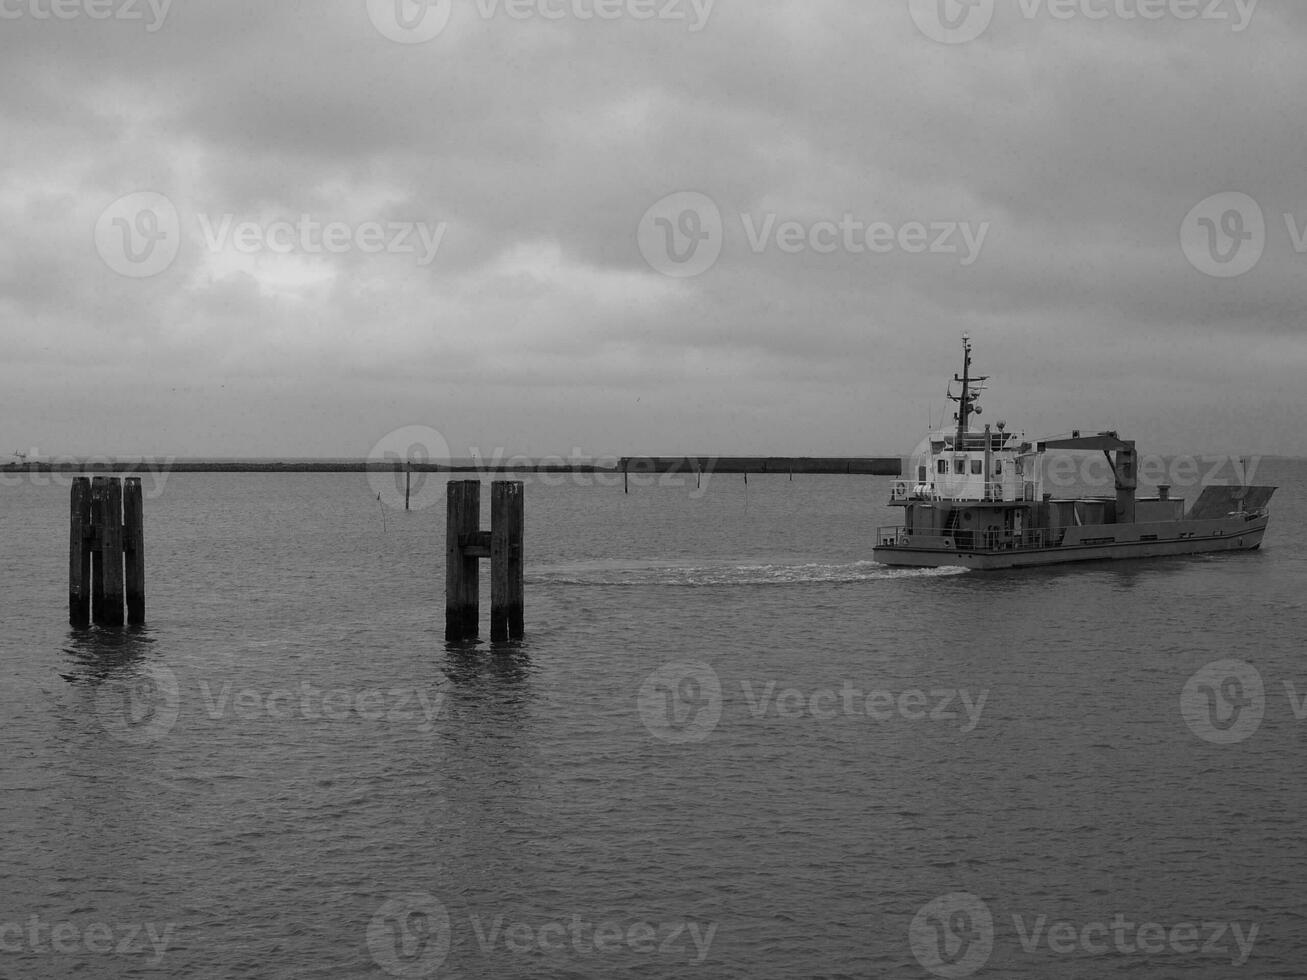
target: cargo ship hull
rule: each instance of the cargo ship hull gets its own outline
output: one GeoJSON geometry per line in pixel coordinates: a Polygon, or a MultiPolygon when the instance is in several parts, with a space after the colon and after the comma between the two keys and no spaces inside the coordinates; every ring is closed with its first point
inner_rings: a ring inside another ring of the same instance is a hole
{"type": "Polygon", "coordinates": [[[1218,521],[1172,522],[1168,528],[1160,529],[1155,525],[1107,525],[1075,529],[1086,533],[1054,547],[1041,547],[1031,542],[993,548],[973,548],[965,541],[919,537],[906,547],[898,544],[900,537],[886,538],[873,550],[873,559],[885,565],[911,567],[962,567],[978,570],[1001,570],[1067,563],[1138,559],[1257,550],[1261,545],[1267,528],[1268,517],[1253,519],[1234,518],[1218,521]]]}

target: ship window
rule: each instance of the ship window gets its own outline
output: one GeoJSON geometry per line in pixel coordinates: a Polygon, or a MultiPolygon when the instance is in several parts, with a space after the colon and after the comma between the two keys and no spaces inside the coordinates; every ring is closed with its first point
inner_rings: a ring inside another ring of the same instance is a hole
{"type": "Polygon", "coordinates": [[[965,468],[966,460],[963,458],[959,458],[954,461],[954,472],[958,475],[965,475],[965,468]]]}
{"type": "Polygon", "coordinates": [[[983,465],[981,460],[977,459],[971,461],[971,471],[972,475],[981,475],[983,471],[983,465]]]}
{"type": "Polygon", "coordinates": [[[947,461],[943,459],[939,459],[937,463],[937,472],[941,474],[947,474],[947,461]]]}
{"type": "Polygon", "coordinates": [[[1002,465],[1001,461],[995,461],[994,466],[994,477],[1002,477],[1002,465]]]}
{"type": "Polygon", "coordinates": [[[927,467],[923,465],[918,467],[918,482],[922,483],[926,482],[927,476],[927,467]]]}

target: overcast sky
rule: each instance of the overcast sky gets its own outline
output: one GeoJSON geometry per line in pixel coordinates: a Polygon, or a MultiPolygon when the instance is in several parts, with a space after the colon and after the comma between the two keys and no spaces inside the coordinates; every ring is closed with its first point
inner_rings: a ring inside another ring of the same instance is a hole
{"type": "Polygon", "coordinates": [[[363,457],[398,429],[434,429],[454,453],[533,453],[904,454],[940,415],[964,330],[973,336],[976,369],[992,376],[983,418],[1037,434],[1116,427],[1150,452],[1307,452],[1300,400],[1307,369],[1307,4],[1292,0],[500,0],[301,0],[0,0],[0,452],[363,457]]]}

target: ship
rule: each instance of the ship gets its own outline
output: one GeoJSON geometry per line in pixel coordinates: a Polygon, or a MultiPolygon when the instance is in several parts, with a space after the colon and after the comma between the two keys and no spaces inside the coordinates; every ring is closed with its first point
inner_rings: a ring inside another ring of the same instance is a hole
{"type": "Polygon", "coordinates": [[[1262,545],[1269,521],[1269,503],[1276,487],[1233,484],[1205,486],[1190,507],[1167,486],[1157,486],[1154,496],[1139,496],[1139,457],[1135,442],[1110,431],[1034,440],[1009,430],[1005,422],[979,427],[974,419],[983,412],[978,400],[990,377],[973,375],[971,337],[963,335],[963,371],[949,382],[947,397],[957,405],[953,426],[931,431],[910,460],[908,472],[892,485],[890,505],[903,511],[902,524],[878,528],[873,558],[884,565],[914,567],[960,567],[979,570],[1008,569],[1076,562],[1147,558],[1256,550],[1262,545]],[[1057,499],[1044,489],[1045,455],[1049,453],[1104,453],[1113,478],[1115,495],[1057,499]]]}

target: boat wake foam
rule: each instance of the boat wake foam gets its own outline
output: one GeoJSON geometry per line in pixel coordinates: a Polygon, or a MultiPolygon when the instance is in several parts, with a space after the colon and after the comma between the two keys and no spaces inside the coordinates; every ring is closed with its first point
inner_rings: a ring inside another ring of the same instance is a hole
{"type": "Polygon", "coordinates": [[[564,585],[662,587],[736,586],[854,583],[890,579],[932,578],[964,574],[969,570],[959,567],[923,568],[893,568],[871,560],[846,563],[743,563],[719,562],[711,564],[653,560],[640,561],[600,560],[531,568],[526,577],[528,583],[564,585]]]}

